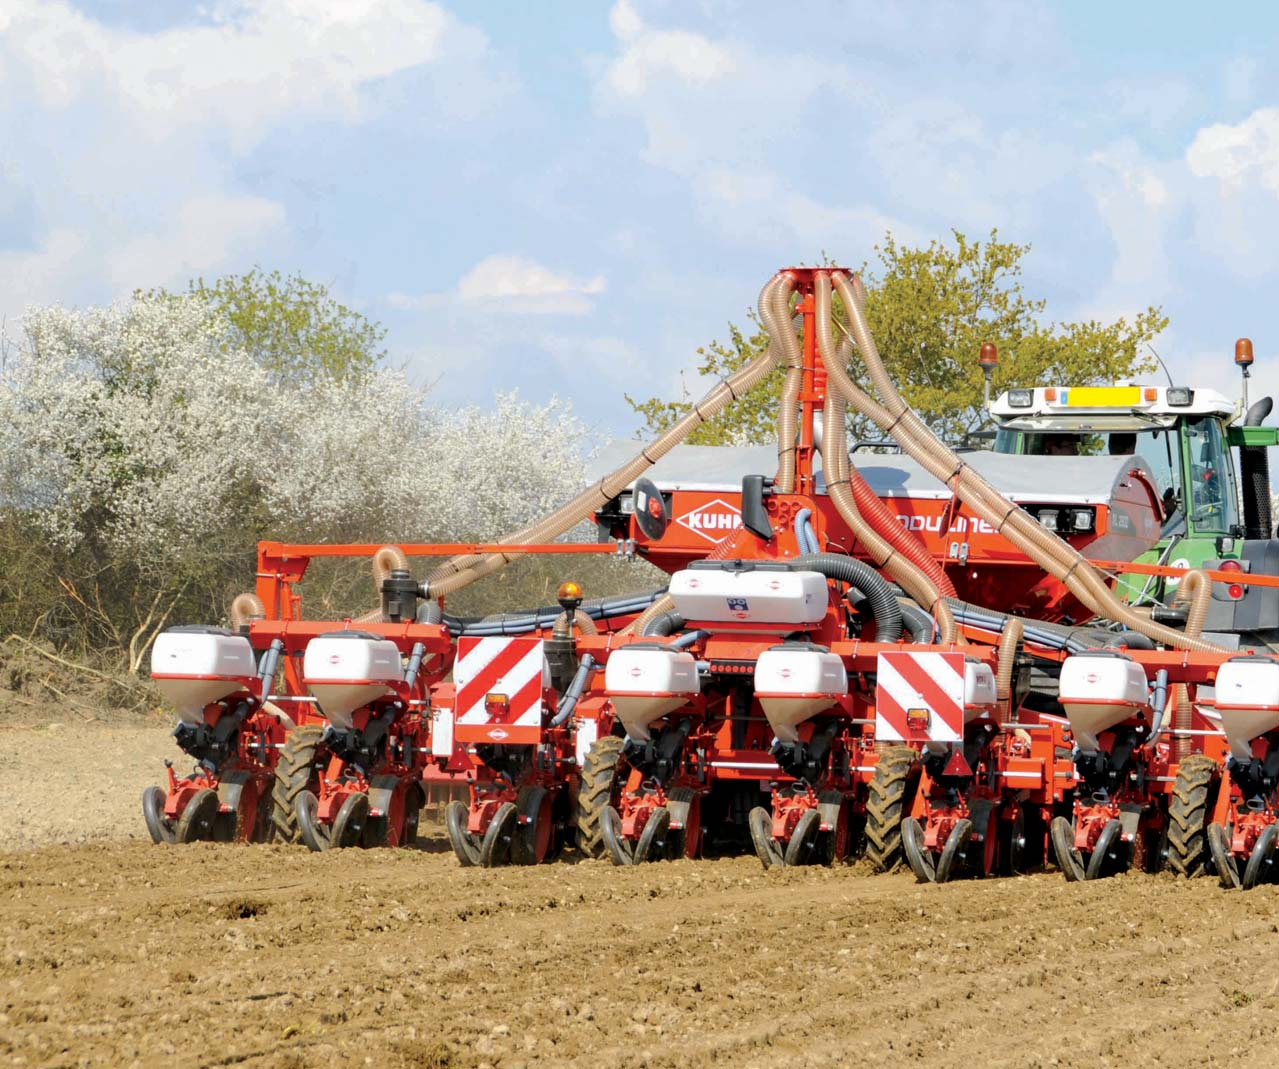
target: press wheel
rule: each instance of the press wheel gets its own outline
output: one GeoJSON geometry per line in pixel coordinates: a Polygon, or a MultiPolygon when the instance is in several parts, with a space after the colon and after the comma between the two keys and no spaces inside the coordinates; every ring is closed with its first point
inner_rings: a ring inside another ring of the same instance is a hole
{"type": "Polygon", "coordinates": [[[821,821],[819,812],[815,809],[807,809],[798,819],[784,851],[784,865],[791,866],[810,864],[814,859],[814,851],[821,821]]]}
{"type": "Polygon", "coordinates": [[[931,853],[925,846],[923,830],[918,820],[912,817],[907,817],[901,823],[902,849],[909,866],[920,883],[931,883],[936,881],[936,868],[931,853]]]}
{"type": "Polygon", "coordinates": [[[635,864],[634,848],[624,837],[622,831],[622,819],[617,809],[610,804],[602,810],[599,823],[601,839],[614,865],[619,866],[627,866],[635,864]]]}
{"type": "Polygon", "coordinates": [[[955,865],[963,865],[963,856],[972,837],[974,826],[971,820],[965,818],[957,821],[946,841],[937,864],[936,883],[947,883],[957,872],[955,865]]]}
{"type": "Polygon", "coordinates": [[[1279,825],[1270,824],[1259,835],[1248,861],[1242,880],[1243,889],[1248,890],[1265,881],[1269,874],[1268,865],[1275,848],[1276,841],[1279,837],[1279,825]]]}
{"type": "Polygon", "coordinates": [[[779,867],[785,864],[782,848],[772,838],[772,815],[762,807],[755,807],[749,813],[748,824],[755,851],[766,870],[775,866],[779,867]]]}
{"type": "Polygon", "coordinates": [[[367,793],[359,792],[350,795],[345,799],[334,820],[330,838],[333,846],[339,848],[348,848],[360,845],[369,817],[370,805],[367,793]]]}
{"type": "Polygon", "coordinates": [[[553,833],[552,816],[552,797],[546,789],[538,786],[526,786],[520,790],[516,803],[518,824],[513,832],[511,842],[511,861],[518,865],[535,865],[541,863],[549,852],[553,833]]]}
{"type": "Polygon", "coordinates": [[[194,793],[177,822],[175,833],[176,842],[187,843],[211,838],[214,823],[219,811],[219,800],[215,790],[204,788],[194,793]]]}
{"type": "Polygon", "coordinates": [[[644,826],[634,852],[635,863],[639,864],[644,862],[661,860],[665,857],[666,847],[666,838],[670,823],[670,813],[666,807],[658,807],[651,812],[644,826]]]}
{"type": "Polygon", "coordinates": [[[454,799],[447,804],[445,812],[445,823],[449,841],[462,867],[479,866],[481,859],[480,845],[475,836],[467,831],[469,812],[468,806],[459,800],[454,799]]]}
{"type": "Polygon", "coordinates": [[[516,806],[510,802],[502,802],[491,820],[482,840],[480,851],[480,865],[489,869],[509,859],[511,840],[517,825],[518,814],[516,806]]]}
{"type": "Polygon", "coordinates": [[[310,790],[303,790],[298,793],[294,805],[294,817],[298,834],[307,847],[314,852],[322,852],[328,850],[331,844],[331,830],[320,825],[318,817],[318,799],[310,790]]]}
{"type": "Polygon", "coordinates": [[[1050,836],[1055,857],[1065,879],[1069,882],[1082,882],[1086,877],[1086,872],[1081,853],[1074,846],[1075,834],[1072,822],[1066,818],[1058,816],[1053,819],[1050,826],[1050,836]]]}
{"type": "Polygon", "coordinates": [[[1207,826],[1206,835],[1210,854],[1219,877],[1220,885],[1226,889],[1240,889],[1242,883],[1236,860],[1233,855],[1229,831],[1217,823],[1211,823],[1207,826]]]}
{"type": "Polygon", "coordinates": [[[1122,831],[1121,822],[1115,818],[1107,821],[1097,839],[1092,853],[1088,861],[1085,873],[1086,880],[1096,880],[1110,873],[1106,870],[1115,871],[1117,859],[1111,859],[1111,852],[1119,842],[1122,831]]]}
{"type": "Polygon", "coordinates": [[[151,786],[144,791],[142,799],[142,808],[147,829],[154,843],[159,844],[172,844],[176,842],[176,836],[173,824],[164,818],[164,808],[167,796],[165,791],[157,786],[151,786]]]}

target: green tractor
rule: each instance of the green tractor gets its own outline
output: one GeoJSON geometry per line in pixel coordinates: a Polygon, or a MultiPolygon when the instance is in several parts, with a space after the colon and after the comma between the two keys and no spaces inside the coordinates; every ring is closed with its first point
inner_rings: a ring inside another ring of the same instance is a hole
{"type": "MultiPolygon", "coordinates": [[[[1272,524],[1268,448],[1279,443],[1279,428],[1262,425],[1273,405],[1267,396],[1249,407],[1242,403],[1211,389],[1141,385],[1050,387],[1008,390],[988,406],[995,429],[994,451],[1007,454],[1071,456],[1138,455],[1154,474],[1164,507],[1160,542],[1137,563],[1279,575],[1279,544],[1272,524]]],[[[1279,640],[1279,588],[1215,582],[1205,631],[1230,644],[1270,645],[1279,640]]],[[[1134,605],[1170,606],[1177,579],[1128,573],[1121,578],[1120,591],[1134,605]]],[[[1247,377],[1252,345],[1242,338],[1236,347],[1236,360],[1247,377]]]]}

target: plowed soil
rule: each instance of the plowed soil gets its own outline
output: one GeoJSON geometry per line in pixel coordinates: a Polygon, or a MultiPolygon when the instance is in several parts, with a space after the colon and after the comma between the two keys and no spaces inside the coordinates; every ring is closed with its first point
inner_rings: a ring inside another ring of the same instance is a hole
{"type": "MultiPolygon", "coordinates": [[[[437,838],[420,850],[310,854],[301,848],[199,845],[164,848],[118,838],[0,853],[0,1064],[40,1066],[247,1066],[598,1067],[920,1065],[1011,1066],[1272,1065],[1279,987],[1279,888],[1227,894],[1212,881],[1133,876],[1072,886],[1053,875],[920,887],[907,875],[869,877],[848,869],[763,872],[753,858],[657,864],[623,871],[598,862],[488,871],[461,869],[437,838]]],[[[4,822],[35,798],[69,829],[94,800],[113,795],[116,770],[87,751],[71,756],[98,771],[74,797],[45,794],[37,777],[0,795],[4,822]]],[[[141,831],[133,780],[161,770],[149,757],[130,770],[127,835],[141,831]]],[[[5,765],[24,744],[4,731],[5,765]]]]}

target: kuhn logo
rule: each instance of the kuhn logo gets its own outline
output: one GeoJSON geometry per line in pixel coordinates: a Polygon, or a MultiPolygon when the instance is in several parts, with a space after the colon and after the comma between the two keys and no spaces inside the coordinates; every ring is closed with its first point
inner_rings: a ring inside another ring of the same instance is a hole
{"type": "Polygon", "coordinates": [[[741,519],[740,510],[720,499],[716,499],[677,518],[676,522],[711,543],[719,543],[731,533],[741,527],[741,519]]]}
{"type": "Polygon", "coordinates": [[[508,732],[500,728],[495,728],[488,731],[487,733],[490,738],[496,741],[500,741],[506,739],[508,736],[508,732]]]}

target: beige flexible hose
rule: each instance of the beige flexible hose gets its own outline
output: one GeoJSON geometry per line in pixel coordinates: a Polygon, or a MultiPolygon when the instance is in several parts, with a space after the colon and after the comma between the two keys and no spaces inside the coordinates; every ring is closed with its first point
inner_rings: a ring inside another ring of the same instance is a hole
{"type": "MultiPolygon", "coordinates": [[[[771,344],[768,350],[733,375],[717,384],[682,418],[624,465],[602,478],[597,484],[577,495],[549,516],[502,539],[503,543],[548,542],[590,516],[629,485],[697,428],[721,412],[726,406],[758,385],[777,364],[781,356],[771,344]]],[[[498,553],[489,555],[468,555],[447,561],[428,576],[427,585],[430,598],[446,595],[504,567],[518,553],[498,553]]],[[[761,317],[771,313],[774,289],[785,288],[789,295],[789,280],[778,274],[761,291],[759,302],[761,317]]]]}
{"type": "Polygon", "coordinates": [[[264,606],[261,600],[254,594],[245,592],[236,596],[231,603],[228,613],[231,629],[237,632],[243,629],[251,620],[263,620],[266,615],[264,606]]]}
{"type": "MultiPolygon", "coordinates": [[[[850,485],[850,464],[847,447],[844,402],[837,384],[828,394],[822,422],[822,459],[827,494],[854,535],[866,548],[874,565],[889,574],[915,601],[929,610],[937,621],[943,643],[953,642],[957,633],[953,614],[937,587],[918,565],[901,553],[870,524],[863,517],[857,507],[850,485]]],[[[816,290],[817,346],[827,366],[837,363],[833,358],[836,351],[831,330],[831,292],[828,277],[818,276],[816,290]]]]}
{"type": "Polygon", "coordinates": [[[944,445],[903,401],[887,373],[867,325],[860,280],[850,281],[838,271],[831,278],[845,303],[854,340],[883,404],[863,404],[868,399],[859,390],[847,399],[898,441],[903,450],[951,489],[970,508],[1030,558],[1063,583],[1085,606],[1102,618],[1113,620],[1172,648],[1217,651],[1218,646],[1139,616],[1121,602],[1089,562],[1070,546],[1002,496],[944,445]]]}
{"type": "Polygon", "coordinates": [[[555,638],[570,637],[574,624],[583,635],[598,635],[598,629],[594,620],[579,608],[574,613],[572,625],[570,625],[568,612],[561,613],[553,625],[552,634],[555,638]]]}
{"type": "MultiPolygon", "coordinates": [[[[1188,605],[1188,610],[1185,631],[1188,636],[1197,638],[1201,635],[1211,599],[1211,581],[1203,570],[1195,569],[1187,572],[1179,584],[1174,600],[1174,605],[1188,605]]],[[[1191,753],[1191,738],[1186,733],[1193,727],[1193,710],[1186,684],[1176,684],[1174,688],[1175,709],[1174,724],[1174,752],[1179,762],[1191,753]]]]}
{"type": "Polygon", "coordinates": [[[761,316],[770,339],[770,347],[779,351],[786,370],[778,411],[778,467],[774,482],[776,492],[789,494],[794,492],[796,483],[796,452],[800,393],[803,379],[803,358],[800,342],[795,333],[790,306],[790,296],[793,289],[793,276],[785,275],[786,285],[774,288],[769,317],[764,316],[764,302],[761,302],[761,316]]]}
{"type": "Polygon", "coordinates": [[[998,649],[996,684],[998,702],[1008,704],[1007,712],[1011,712],[1012,686],[1012,678],[1017,653],[1023,634],[1023,624],[1019,618],[1011,617],[1005,623],[998,649]]]}

